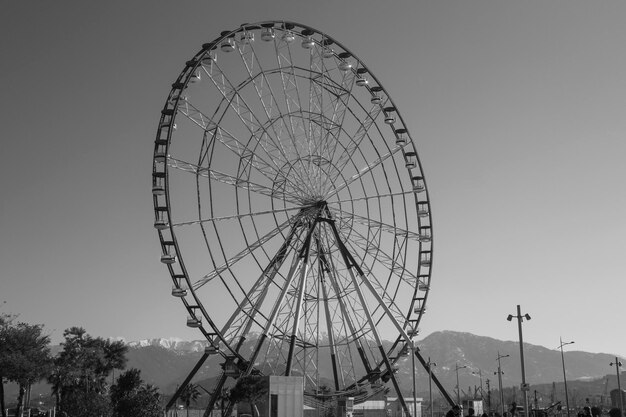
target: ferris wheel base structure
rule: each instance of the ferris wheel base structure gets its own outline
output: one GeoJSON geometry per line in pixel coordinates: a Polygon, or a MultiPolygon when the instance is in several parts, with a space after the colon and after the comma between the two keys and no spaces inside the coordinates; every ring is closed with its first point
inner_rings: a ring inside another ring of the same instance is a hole
{"type": "MultiPolygon", "coordinates": [[[[385,391],[390,382],[406,414],[411,415],[395,375],[401,359],[411,352],[426,366],[413,341],[419,330],[431,284],[433,241],[429,193],[415,145],[397,106],[369,68],[347,48],[328,35],[310,27],[288,21],[266,21],[224,31],[187,61],[171,88],[160,116],[153,152],[152,189],[155,225],[161,246],[161,262],[167,267],[172,283],[172,295],[180,299],[187,313],[187,326],[199,329],[208,342],[207,350],[183,385],[189,383],[209,354],[223,357],[222,372],[211,392],[209,411],[230,379],[238,380],[253,375],[303,377],[304,402],[318,406],[350,396],[359,402],[385,391]]],[[[453,403],[441,385],[433,378],[447,400],[453,403]]]]}

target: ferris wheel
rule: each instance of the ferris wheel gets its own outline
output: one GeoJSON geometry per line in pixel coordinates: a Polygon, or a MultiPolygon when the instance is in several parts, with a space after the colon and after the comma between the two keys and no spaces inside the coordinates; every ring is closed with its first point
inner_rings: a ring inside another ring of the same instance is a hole
{"type": "Polygon", "coordinates": [[[166,264],[173,282],[172,295],[180,298],[187,311],[187,326],[198,328],[208,340],[210,349],[224,358],[224,373],[218,384],[248,374],[303,376],[306,397],[314,399],[326,396],[349,395],[364,399],[392,384],[401,399],[395,364],[412,349],[412,338],[416,337],[430,288],[432,247],[431,216],[428,193],[415,146],[399,111],[378,79],[356,55],[327,34],[300,24],[282,21],[268,21],[225,31],[188,60],[171,89],[161,115],[154,150],[152,179],[155,223],[162,249],[161,262],[166,264]]]}

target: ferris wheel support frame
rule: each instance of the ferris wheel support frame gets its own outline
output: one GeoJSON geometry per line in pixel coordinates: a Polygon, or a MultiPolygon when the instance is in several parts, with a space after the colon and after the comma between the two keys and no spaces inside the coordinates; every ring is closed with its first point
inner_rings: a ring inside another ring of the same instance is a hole
{"type": "MultiPolygon", "coordinates": [[[[316,398],[320,393],[320,357],[329,351],[336,394],[365,396],[391,379],[405,413],[411,416],[394,375],[394,367],[418,331],[430,285],[432,248],[429,193],[418,195],[426,186],[416,150],[399,113],[379,81],[356,56],[327,35],[304,25],[283,21],[243,24],[207,44],[188,62],[173,87],[161,117],[154,151],[153,188],[156,221],[163,253],[161,261],[167,264],[178,294],[194,326],[199,328],[214,349],[223,342],[225,349],[218,352],[232,368],[224,369],[206,412],[211,410],[229,376],[279,372],[289,375],[309,369],[315,373],[304,381],[312,387],[306,394],[316,398]],[[209,189],[212,184],[234,186],[236,190],[254,194],[283,202],[270,210],[244,210],[241,214],[237,196],[236,214],[209,211],[210,215],[174,222],[170,206],[169,173],[177,170],[208,179],[209,189]],[[213,269],[194,274],[197,281],[192,282],[180,255],[181,251],[174,227],[198,224],[207,240],[203,222],[210,222],[220,240],[215,221],[238,220],[247,248],[231,253],[217,256],[208,248],[213,269]],[[236,262],[253,257],[259,268],[243,287],[235,275],[241,295],[231,295],[234,311],[215,321],[195,292],[206,285],[205,291],[231,273],[236,262]],[[181,153],[171,157],[169,151],[176,112],[204,130],[200,162],[191,162],[181,153]],[[201,78],[210,80],[221,95],[218,107],[221,117],[214,119],[182,95],[186,88],[201,78]],[[216,63],[218,51],[226,52],[237,50],[244,63],[245,84],[240,82],[216,63]],[[241,160],[237,173],[212,165],[214,144],[225,146],[241,160]],[[273,41],[279,66],[264,69],[253,44],[255,32],[264,42],[273,41]],[[269,137],[265,145],[240,139],[222,119],[229,110],[252,137],[269,137]],[[390,349],[385,350],[377,326],[388,319],[399,333],[390,349]],[[297,38],[310,53],[310,65],[296,66],[289,46],[297,38]],[[254,367],[261,350],[278,352],[278,365],[254,367]],[[298,150],[297,126],[308,142],[320,133],[321,140],[303,156],[298,150]],[[391,202],[398,196],[399,223],[380,212],[381,203],[391,202]],[[383,181],[373,180],[374,195],[352,195],[352,186],[363,188],[376,173],[384,173],[383,181]],[[395,302],[401,286],[409,284],[413,289],[411,302],[404,305],[395,302]],[[273,214],[274,230],[258,229],[255,216],[273,214]],[[404,269],[415,247],[408,251],[410,240],[419,242],[416,270],[404,269]],[[408,168],[409,189],[405,180],[392,184],[385,170],[389,163],[391,175],[400,178],[399,165],[408,168]],[[298,187],[300,183],[324,178],[328,190],[298,187]],[[309,79],[308,110],[298,91],[300,81],[309,79]],[[380,248],[383,233],[393,233],[395,246],[389,251],[380,248]],[[286,143],[295,150],[295,159],[290,161],[281,143],[281,128],[286,143]],[[299,213],[280,224],[277,213],[299,209],[299,213]],[[251,332],[261,330],[259,338],[250,342],[252,349],[242,349],[251,332]],[[307,175],[305,166],[317,165],[326,175],[307,175]],[[249,215],[255,232],[248,235],[241,223],[249,215]],[[261,106],[245,101],[253,86],[261,106]],[[270,248],[281,236],[284,240],[276,253],[264,249],[266,242],[270,248]],[[352,90],[355,85],[371,95],[362,101],[352,90]],[[359,128],[350,134],[343,126],[347,117],[359,128]],[[274,75],[280,74],[283,88],[272,89],[274,75]],[[410,192],[415,196],[415,207],[409,211],[406,199],[410,192]],[[276,93],[286,96],[286,109],[281,111],[276,93]],[[391,127],[391,137],[380,130],[383,115],[385,124],[391,127]],[[354,209],[357,200],[365,201],[366,213],[354,209]],[[343,176],[344,167],[350,163],[356,174],[343,176]],[[369,143],[374,147],[370,157],[360,150],[369,143]],[[334,330],[320,343],[324,327],[334,330]],[[323,168],[324,152],[329,153],[328,168],[323,168]],[[390,269],[390,277],[380,273],[380,266],[390,269]],[[258,150],[269,158],[252,159],[258,150]],[[374,230],[372,234],[358,231],[364,226],[374,230]],[[330,72],[339,70],[342,78],[332,77],[330,72]],[[343,134],[351,138],[347,143],[339,140],[343,134]],[[310,307],[310,300],[316,300],[316,310],[310,307]],[[373,137],[387,140],[374,144],[373,137]],[[261,252],[262,262],[252,252],[261,252]],[[300,331],[314,335],[309,340],[300,331]],[[316,226],[320,231],[312,243],[316,226]],[[370,217],[370,200],[375,213],[370,217]],[[193,297],[185,299],[187,288],[193,297]],[[407,218],[417,215],[417,223],[407,218]]],[[[435,376],[431,376],[449,402],[450,398],[435,376]]],[[[415,354],[426,370],[427,366],[417,349],[415,354]]]]}

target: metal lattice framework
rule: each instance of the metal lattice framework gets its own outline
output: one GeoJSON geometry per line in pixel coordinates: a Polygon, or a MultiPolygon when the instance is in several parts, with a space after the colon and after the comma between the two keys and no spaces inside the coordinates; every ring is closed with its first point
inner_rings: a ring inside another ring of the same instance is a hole
{"type": "Polygon", "coordinates": [[[167,265],[173,281],[172,294],[180,298],[188,312],[187,325],[199,328],[214,349],[226,359],[225,372],[214,392],[218,392],[227,377],[253,374],[305,376],[305,393],[312,397],[346,394],[366,396],[380,390],[390,381],[399,393],[394,364],[409,351],[424,311],[430,286],[432,244],[430,207],[426,185],[414,144],[403,120],[385,89],[362,61],[331,37],[312,28],[290,22],[274,21],[246,25],[223,33],[189,60],[173,85],[163,109],[154,148],[153,187],[155,222],[162,248],[162,262],[167,265]]]}

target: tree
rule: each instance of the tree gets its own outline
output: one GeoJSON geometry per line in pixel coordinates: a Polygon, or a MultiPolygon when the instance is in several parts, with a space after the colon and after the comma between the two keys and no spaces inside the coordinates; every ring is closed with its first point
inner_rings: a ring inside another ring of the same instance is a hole
{"type": "Polygon", "coordinates": [[[58,415],[73,417],[110,417],[112,413],[110,400],[107,395],[95,392],[86,392],[83,390],[73,390],[66,393],[64,399],[62,412],[58,415]]]}
{"type": "Polygon", "coordinates": [[[49,335],[43,335],[43,326],[20,323],[14,324],[3,319],[0,338],[2,348],[0,352],[0,368],[7,379],[18,384],[19,388],[16,415],[21,417],[25,393],[30,386],[48,375],[52,362],[49,345],[50,341],[49,335]]]}
{"type": "MultiPolygon", "coordinates": [[[[7,353],[6,349],[7,345],[5,341],[6,339],[6,330],[15,317],[4,313],[0,314],[0,361],[1,362],[7,353]]],[[[2,417],[7,417],[6,413],[6,409],[4,389],[5,376],[3,370],[4,369],[1,363],[0,364],[0,408],[2,417]]]]}
{"type": "Polygon", "coordinates": [[[247,402],[250,406],[252,417],[256,417],[256,404],[267,397],[269,390],[269,381],[267,377],[251,375],[238,379],[234,387],[230,391],[230,397],[231,403],[247,402]]]}
{"type": "Polygon", "coordinates": [[[198,389],[198,386],[190,382],[181,393],[180,396],[181,400],[185,403],[185,405],[187,412],[187,416],[189,416],[189,408],[191,403],[195,403],[200,396],[200,393],[198,389]]]}
{"type": "Polygon", "coordinates": [[[64,331],[63,349],[55,359],[54,368],[48,379],[52,386],[57,402],[57,407],[71,415],[82,416],[92,412],[83,409],[83,397],[88,396],[90,401],[85,402],[104,415],[110,414],[110,410],[107,411],[109,400],[106,383],[106,377],[115,369],[122,369],[126,363],[125,355],[128,349],[121,341],[114,342],[100,338],[95,338],[88,335],[84,329],[79,327],[73,327],[64,331]]]}
{"type": "Polygon", "coordinates": [[[149,384],[145,384],[141,378],[139,370],[132,368],[119,376],[115,384],[111,387],[111,391],[110,395],[113,408],[113,415],[116,417],[158,417],[162,415],[161,402],[161,396],[157,388],[149,384]]]}

